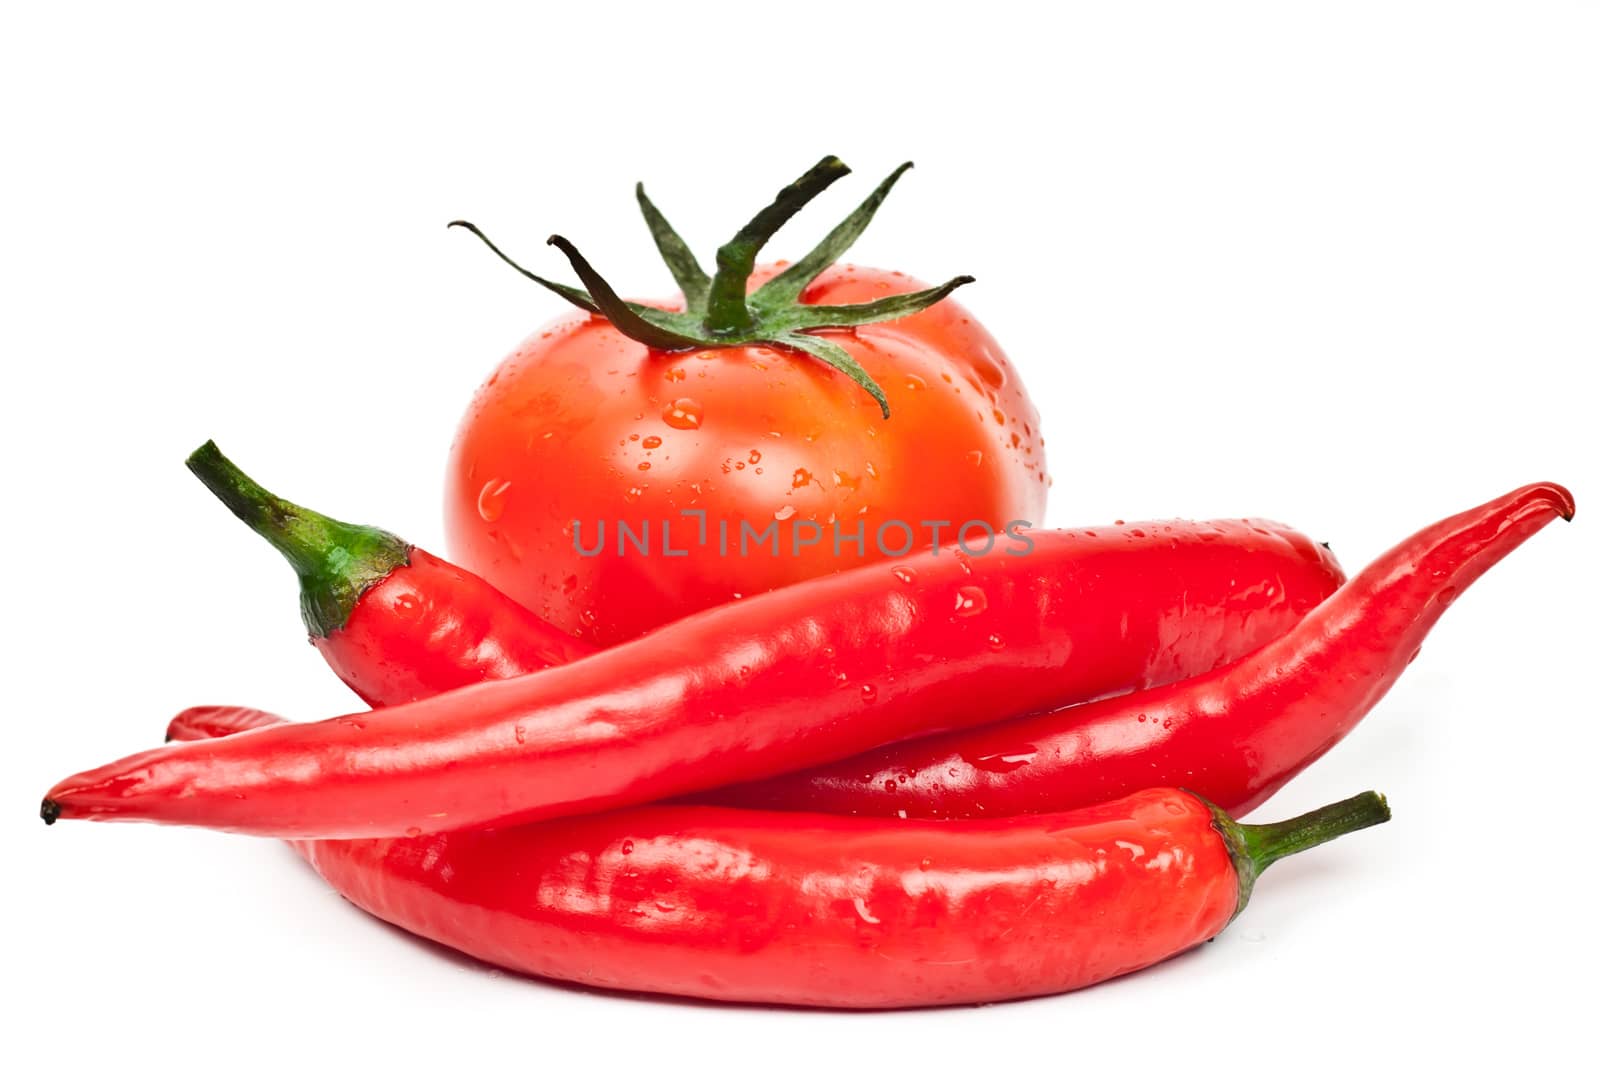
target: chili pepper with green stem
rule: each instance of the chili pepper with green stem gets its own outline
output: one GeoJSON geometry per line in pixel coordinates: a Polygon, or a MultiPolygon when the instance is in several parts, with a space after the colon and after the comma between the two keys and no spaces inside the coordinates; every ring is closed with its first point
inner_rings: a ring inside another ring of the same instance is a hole
{"type": "MultiPolygon", "coordinates": [[[[313,642],[336,673],[374,708],[434,696],[480,680],[515,677],[592,654],[596,648],[551,626],[472,575],[376,528],[340,522],[265,491],[209,441],[190,456],[188,466],[232,512],[282,553],[300,576],[302,609],[313,642]]],[[[1205,565],[1228,586],[1198,580],[1162,620],[1130,619],[1125,637],[1132,657],[1145,656],[1132,677],[1113,679],[1111,692],[1172,681],[1183,673],[1233,660],[1284,632],[1345,579],[1331,553],[1277,522],[1228,520],[1197,533],[1218,549],[1205,565]]],[[[1122,536],[1138,540],[1145,532],[1135,527],[1122,536]]],[[[1193,576],[1173,570],[1175,580],[1193,576]]]]}
{"type": "Polygon", "coordinates": [[[302,612],[312,642],[336,674],[371,706],[400,703],[492,678],[512,677],[583,657],[591,647],[553,627],[482,580],[380,529],[337,521],[273,495],[249,478],[209,440],[189,457],[187,467],[241,520],[281,552],[299,576],[302,612]]]}
{"type": "MultiPolygon", "coordinates": [[[[1243,826],[1195,795],[1179,789],[1154,789],[1073,812],[978,822],[925,822],[660,805],[508,828],[369,840],[293,841],[323,879],[358,907],[404,929],[513,971],[595,986],[721,1000],[865,1009],[985,1002],[1068,991],[1151,965],[1215,937],[1244,907],[1261,872],[1281,858],[1390,818],[1384,798],[1369,792],[1276,825],[1243,826]]],[[[264,713],[213,716],[198,708],[175,719],[168,735],[190,739],[280,721],[264,713]]]]}

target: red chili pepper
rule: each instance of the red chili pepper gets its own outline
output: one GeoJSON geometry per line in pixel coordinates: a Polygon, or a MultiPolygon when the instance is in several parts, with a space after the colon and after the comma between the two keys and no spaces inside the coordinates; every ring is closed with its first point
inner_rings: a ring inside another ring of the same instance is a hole
{"type": "Polygon", "coordinates": [[[383,710],[141,754],[61,782],[41,806],[42,816],[172,822],[287,837],[390,836],[487,824],[499,825],[633,804],[813,765],[909,736],[974,724],[1188,676],[1253,648],[1265,629],[1280,632],[1338,585],[1338,570],[1324,550],[1287,528],[1237,522],[1142,525],[1035,533],[1027,556],[954,551],[854,569],[750,598],[667,625],[635,641],[539,674],[473,686],[383,710]]]}
{"type": "Polygon", "coordinates": [[[1564,487],[1535,483],[1428,527],[1383,555],[1302,620],[1292,631],[1228,666],[1159,688],[1027,718],[890,746],[822,768],[715,792],[705,802],[751,807],[920,818],[989,817],[1068,809],[1150,786],[1172,784],[1195,789],[1237,817],[1256,807],[1348,733],[1381,698],[1417,654],[1424,636],[1462,590],[1558,515],[1571,520],[1575,501],[1564,487]]]}
{"type": "MultiPolygon", "coordinates": [[[[594,986],[713,999],[863,1009],[984,1002],[1068,991],[1154,964],[1214,937],[1242,910],[1261,871],[1285,856],[1390,818],[1382,796],[1367,793],[1279,824],[1243,827],[1190,792],[1154,789],[1078,811],[973,823],[937,823],[662,805],[509,828],[393,839],[293,842],[326,881],[359,907],[397,926],[511,970],[594,986]]],[[[173,737],[206,736],[219,726],[198,708],[173,722],[173,737]]]]}
{"type": "Polygon", "coordinates": [[[338,676],[371,706],[401,703],[493,678],[513,677],[584,657],[592,648],[548,624],[481,579],[376,528],[340,522],[276,497],[248,478],[209,441],[188,458],[188,467],[231,511],[282,553],[300,576],[302,613],[312,641],[338,676]]]}

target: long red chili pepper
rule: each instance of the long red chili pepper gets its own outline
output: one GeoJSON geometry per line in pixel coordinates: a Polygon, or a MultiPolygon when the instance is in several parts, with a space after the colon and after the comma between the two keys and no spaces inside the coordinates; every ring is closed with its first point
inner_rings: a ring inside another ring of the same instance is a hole
{"type": "Polygon", "coordinates": [[[505,681],[483,683],[376,712],[272,729],[138,755],[61,782],[40,806],[42,816],[172,822],[287,837],[389,836],[534,819],[628,805],[817,764],[909,736],[985,722],[1198,673],[1251,647],[1237,632],[1254,611],[1278,616],[1279,632],[1338,583],[1338,571],[1325,551],[1292,530],[1220,521],[1035,533],[1027,555],[946,553],[853,569],[704,612],[574,663],[505,681]]]}
{"type": "Polygon", "coordinates": [[[920,818],[989,817],[1069,809],[1149,786],[1181,785],[1201,793],[1237,817],[1257,806],[1349,732],[1386,692],[1414,657],[1434,623],[1469,584],[1558,515],[1569,520],[1575,511],[1571,493],[1557,485],[1540,482],[1429,526],[1384,554],[1283,636],[1230,665],[1171,685],[1036,716],[889,746],[818,769],[717,791],[706,802],[751,807],[920,818]]]}
{"type": "Polygon", "coordinates": [[[592,647],[556,629],[476,576],[435,557],[380,529],[340,522],[273,495],[251,480],[210,441],[190,455],[186,465],[232,512],[281,552],[300,577],[302,613],[313,642],[337,675],[371,706],[402,703],[492,678],[512,677],[584,657],[592,647]]]}
{"type": "MultiPolygon", "coordinates": [[[[359,907],[404,929],[515,971],[595,986],[713,999],[863,1009],[983,1002],[1068,991],[1154,964],[1215,936],[1245,907],[1258,874],[1280,858],[1390,818],[1384,799],[1370,792],[1279,824],[1243,827],[1189,791],[1154,789],[1078,811],[973,823],[937,823],[662,805],[509,828],[393,839],[293,842],[326,881],[359,907]]],[[[191,711],[168,731],[181,739],[250,724],[191,711]]]]}

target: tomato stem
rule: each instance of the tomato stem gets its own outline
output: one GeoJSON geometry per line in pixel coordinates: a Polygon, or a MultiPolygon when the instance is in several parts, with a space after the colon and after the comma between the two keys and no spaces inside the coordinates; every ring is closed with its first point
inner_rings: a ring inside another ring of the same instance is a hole
{"type": "Polygon", "coordinates": [[[838,158],[828,155],[787,187],[718,250],[715,275],[708,276],[688,246],[638,184],[634,192],[657,249],[685,296],[685,311],[671,312],[624,300],[568,239],[553,235],[548,242],[562,251],[585,288],[557,283],[522,267],[470,222],[458,219],[448,225],[468,230],[513,269],[588,312],[606,318],[621,334],[659,351],[759,345],[806,354],[844,374],[872,396],[886,419],[890,414],[886,395],[845,348],[813,331],[846,329],[906,317],[941,301],[955,289],[974,280],[969,275],[958,276],[940,286],[857,305],[801,304],[804,289],[859,238],[896,182],[912,164],[902,164],[810,252],[751,294],[747,291],[758,254],[778,229],[819,193],[850,171],[838,158]]]}
{"type": "Polygon", "coordinates": [[[821,160],[798,179],[780,191],[770,205],[763,209],[717,252],[717,271],[711,282],[704,322],[706,329],[714,334],[746,333],[754,326],[746,291],[757,255],[774,233],[817,195],[850,171],[838,158],[830,155],[821,160]]]}
{"type": "Polygon", "coordinates": [[[211,440],[190,454],[186,465],[232,513],[281,552],[300,579],[302,615],[311,634],[322,638],[344,626],[363,593],[372,585],[409,561],[409,545],[381,529],[342,522],[292,503],[267,491],[231,462],[211,440]]]}
{"type": "Polygon", "coordinates": [[[751,301],[763,307],[780,307],[794,304],[803,290],[824,270],[838,260],[862,234],[891,190],[905,172],[914,166],[909,160],[896,168],[855,211],[836,227],[811,251],[766,283],[751,296],[751,301]]]}
{"type": "Polygon", "coordinates": [[[636,198],[658,251],[684,295],[688,310],[703,315],[711,280],[699,263],[693,252],[647,195],[642,182],[636,185],[636,198]]]}

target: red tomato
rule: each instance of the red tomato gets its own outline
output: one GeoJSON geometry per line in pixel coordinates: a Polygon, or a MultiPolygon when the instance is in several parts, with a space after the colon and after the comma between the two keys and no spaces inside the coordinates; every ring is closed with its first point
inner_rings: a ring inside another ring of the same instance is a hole
{"type": "MultiPolygon", "coordinates": [[[[749,346],[664,354],[624,337],[599,316],[566,315],[523,343],[480,388],[461,425],[450,460],[446,504],[447,538],[454,558],[557,626],[602,645],[614,644],[702,608],[885,556],[876,542],[880,527],[888,555],[901,551],[904,531],[886,520],[908,523],[918,545],[951,544],[963,523],[983,522],[996,532],[995,552],[1022,547],[1004,536],[1006,523],[1042,521],[1048,480],[1037,414],[1017,374],[986,330],[949,299],[904,319],[832,335],[885,390],[893,410],[886,421],[872,398],[843,375],[798,353],[749,346]],[[771,541],[739,547],[742,520],[758,532],[777,519],[782,540],[774,558],[771,541]],[[823,524],[821,542],[794,551],[794,520],[823,524]],[[647,553],[631,538],[619,541],[619,519],[637,536],[648,521],[647,553]],[[587,557],[574,546],[574,520],[583,549],[593,550],[604,522],[604,549],[587,557]],[[685,509],[706,511],[706,545],[699,544],[700,522],[685,509]],[[850,540],[859,519],[865,526],[861,556],[850,540]],[[719,552],[722,521],[729,523],[727,555],[719,552]],[[838,553],[829,523],[840,526],[838,553]]],[[[925,287],[902,275],[848,266],[831,268],[805,290],[802,303],[852,304],[925,287]]]]}
{"type": "MultiPolygon", "coordinates": [[[[513,352],[479,390],[460,426],[447,477],[446,530],[453,557],[555,625],[602,646],[619,643],[680,616],[796,581],[965,537],[972,551],[1024,551],[1025,526],[1041,522],[1049,480],[1036,410],[993,337],[945,295],[961,278],[934,292],[902,274],[849,266],[829,266],[799,292],[797,305],[860,305],[922,290],[921,310],[888,321],[776,334],[804,344],[819,336],[838,345],[882,389],[884,404],[840,370],[783,344],[730,344],[727,335],[701,331],[698,316],[727,273],[723,308],[756,291],[786,265],[749,268],[767,233],[846,168],[830,156],[805,175],[719,253],[717,279],[708,279],[684,249],[673,274],[701,294],[694,313],[676,324],[715,345],[668,352],[631,338],[651,339],[648,324],[622,330],[602,315],[580,312],[556,320],[513,352]]],[[[752,334],[790,313],[750,297],[752,334]]],[[[640,191],[641,205],[663,251],[678,239],[640,191]]],[[[840,228],[863,227],[902,167],[840,228]]],[[[563,240],[561,245],[596,295],[609,289],[563,240]]],[[[846,319],[845,311],[802,320],[846,319]]]]}

